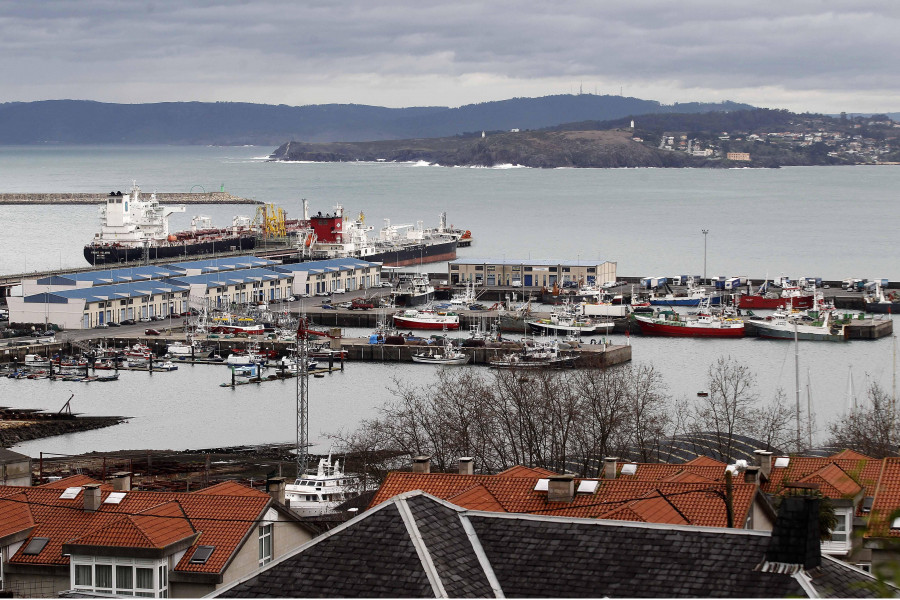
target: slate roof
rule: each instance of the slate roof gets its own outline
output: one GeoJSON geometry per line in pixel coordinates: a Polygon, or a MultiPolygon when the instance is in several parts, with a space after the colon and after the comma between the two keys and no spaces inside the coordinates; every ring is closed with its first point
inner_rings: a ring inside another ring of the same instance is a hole
{"type": "Polygon", "coordinates": [[[306,272],[313,272],[317,273],[330,272],[336,272],[348,270],[378,266],[381,263],[375,263],[360,259],[350,258],[336,258],[330,259],[297,263],[277,265],[272,267],[273,270],[280,271],[287,273],[306,272]]]}
{"type": "Polygon", "coordinates": [[[470,511],[417,491],[396,496],[250,576],[218,591],[216,597],[262,598],[271,597],[784,597],[872,597],[874,580],[870,575],[826,557],[814,572],[799,571],[792,575],[758,570],[771,536],[767,532],[592,520],[576,518],[470,511]]]}
{"type": "Polygon", "coordinates": [[[207,273],[196,275],[175,277],[168,280],[174,284],[182,286],[199,285],[205,285],[207,289],[215,287],[257,282],[289,279],[293,276],[285,272],[262,267],[242,270],[207,273]]]}
{"type": "Polygon", "coordinates": [[[180,571],[219,573],[242,543],[246,535],[256,527],[271,503],[271,499],[267,494],[232,483],[226,483],[193,493],[128,491],[119,504],[105,503],[113,489],[105,484],[101,486],[101,507],[95,512],[85,512],[83,490],[73,499],[61,499],[62,491],[69,487],[78,487],[97,482],[84,476],[74,476],[47,485],[32,487],[8,486],[0,487],[0,538],[32,528],[28,538],[45,537],[50,541],[38,555],[23,555],[25,544],[7,561],[11,564],[52,565],[69,565],[69,556],[63,553],[63,544],[109,547],[162,548],[200,533],[192,545],[212,545],[216,549],[205,564],[189,564],[193,551],[190,547],[174,569],[180,571]]]}
{"type": "MultiPolygon", "coordinates": [[[[468,509],[515,513],[538,513],[590,518],[629,519],[651,522],[678,522],[696,525],[724,527],[728,523],[724,500],[725,483],[704,479],[683,481],[649,481],[635,480],[626,476],[611,480],[575,480],[576,489],[581,481],[597,481],[599,485],[595,493],[577,493],[571,503],[547,502],[547,492],[534,490],[539,477],[514,477],[507,475],[463,475],[452,473],[426,473],[390,472],[369,505],[374,506],[396,495],[415,490],[420,490],[468,509]]],[[[744,523],[757,498],[757,488],[754,484],[738,482],[733,484],[734,522],[744,523]]]]}

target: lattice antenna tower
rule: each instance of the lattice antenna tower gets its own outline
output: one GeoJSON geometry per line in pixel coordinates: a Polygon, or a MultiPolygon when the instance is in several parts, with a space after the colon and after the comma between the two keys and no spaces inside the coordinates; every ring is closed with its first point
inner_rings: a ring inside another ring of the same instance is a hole
{"type": "Polygon", "coordinates": [[[297,480],[301,479],[306,474],[308,459],[309,430],[308,415],[308,380],[309,376],[308,365],[309,336],[308,321],[304,310],[298,320],[295,361],[296,373],[296,415],[297,437],[296,457],[297,465],[297,480]]]}

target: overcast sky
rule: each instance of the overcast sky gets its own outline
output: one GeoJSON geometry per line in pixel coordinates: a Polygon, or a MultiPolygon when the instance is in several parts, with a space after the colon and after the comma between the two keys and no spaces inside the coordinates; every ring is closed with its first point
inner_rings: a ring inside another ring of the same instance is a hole
{"type": "Polygon", "coordinates": [[[578,92],[626,95],[665,102],[734,100],[762,106],[830,113],[900,111],[900,3],[895,0],[759,0],[732,2],[725,0],[452,1],[430,2],[359,0],[261,0],[225,2],[180,0],[0,0],[0,102],[70,98],[126,103],[169,101],[236,101],[296,105],[331,103],[355,103],[397,107],[429,105],[453,106],[493,100],[578,92]]]}

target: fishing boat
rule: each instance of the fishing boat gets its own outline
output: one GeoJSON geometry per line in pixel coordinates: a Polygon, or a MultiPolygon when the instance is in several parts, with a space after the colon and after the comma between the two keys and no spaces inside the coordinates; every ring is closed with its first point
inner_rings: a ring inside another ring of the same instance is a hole
{"type": "Polygon", "coordinates": [[[409,309],[393,315],[393,320],[394,326],[399,329],[440,330],[458,330],[460,325],[459,315],[453,312],[440,312],[432,310],[421,310],[409,309]]]}
{"type": "Polygon", "coordinates": [[[694,283],[694,279],[691,277],[687,279],[687,287],[685,293],[681,294],[676,294],[670,291],[667,295],[652,294],[648,301],[651,306],[680,306],[697,307],[705,304],[712,305],[719,305],[721,302],[721,296],[717,296],[711,295],[704,287],[695,287],[694,283]]]}
{"type": "Polygon", "coordinates": [[[766,320],[754,321],[759,337],[774,339],[792,339],[818,341],[847,341],[849,331],[846,326],[851,320],[843,317],[837,318],[833,309],[812,310],[801,313],[781,313],[766,320]]]}
{"type": "Polygon", "coordinates": [[[204,348],[199,340],[191,340],[186,343],[178,341],[169,343],[167,347],[167,356],[171,358],[182,360],[189,358],[197,358],[204,359],[210,357],[214,350],[211,348],[204,348]]]}
{"type": "Polygon", "coordinates": [[[534,341],[531,346],[526,345],[521,352],[510,353],[498,358],[489,361],[490,368],[507,369],[561,368],[575,367],[575,356],[561,352],[560,344],[556,339],[548,341],[534,341]]]}
{"type": "Polygon", "coordinates": [[[235,348],[226,359],[225,364],[229,366],[246,366],[264,364],[268,362],[268,357],[262,354],[256,346],[251,346],[244,352],[237,352],[235,348]]]}
{"type": "Polygon", "coordinates": [[[739,309],[774,309],[787,307],[802,310],[813,308],[814,304],[814,293],[807,292],[796,286],[784,286],[779,294],[769,290],[770,281],[765,281],[754,294],[742,294],[738,296],[737,303],[739,309]]]}
{"type": "Polygon", "coordinates": [[[159,364],[154,364],[154,370],[163,371],[173,371],[178,369],[178,366],[170,361],[166,361],[159,364]]]}
{"type": "Polygon", "coordinates": [[[881,283],[876,281],[874,292],[864,298],[865,304],[865,312],[869,313],[884,314],[896,314],[900,313],[900,293],[895,291],[885,294],[881,283]]]}
{"type": "Polygon", "coordinates": [[[318,516],[331,511],[341,503],[358,495],[359,489],[359,478],[343,473],[339,460],[332,463],[332,458],[330,454],[327,458],[320,459],[316,473],[305,473],[296,479],[294,484],[285,485],[285,500],[289,504],[291,511],[302,517],[318,516]]]}
{"type": "Polygon", "coordinates": [[[579,316],[575,305],[565,304],[560,308],[554,309],[549,318],[528,320],[526,324],[532,332],[554,335],[566,335],[573,334],[587,336],[609,333],[614,325],[611,321],[597,321],[587,317],[579,316]]]}
{"type": "Polygon", "coordinates": [[[453,347],[450,341],[446,340],[445,345],[438,347],[432,346],[422,352],[412,354],[413,362],[428,364],[447,365],[462,365],[468,362],[469,356],[463,352],[453,347]]]}
{"type": "Polygon", "coordinates": [[[745,332],[744,321],[734,318],[725,318],[715,314],[703,313],[690,318],[686,318],[672,311],[668,311],[654,315],[634,314],[633,318],[638,325],[642,334],[647,335],[670,337],[725,337],[732,338],[743,337],[745,332]]]}
{"type": "Polygon", "coordinates": [[[119,373],[104,373],[96,376],[94,380],[98,382],[106,382],[117,381],[119,378],[119,373]]]}
{"type": "Polygon", "coordinates": [[[48,368],[51,364],[51,360],[36,354],[26,354],[24,360],[24,366],[30,368],[48,368]]]}
{"type": "Polygon", "coordinates": [[[418,274],[401,276],[399,284],[391,293],[391,302],[394,306],[401,307],[411,307],[423,305],[430,303],[434,298],[435,288],[430,282],[427,275],[418,274]]]}

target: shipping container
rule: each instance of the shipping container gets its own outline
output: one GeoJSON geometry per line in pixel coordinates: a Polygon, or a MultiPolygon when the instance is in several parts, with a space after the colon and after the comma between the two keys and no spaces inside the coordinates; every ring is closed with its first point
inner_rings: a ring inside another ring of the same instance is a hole
{"type": "Polygon", "coordinates": [[[738,289],[741,285],[741,280],[737,277],[727,279],[724,283],[724,290],[731,290],[738,289]]]}

